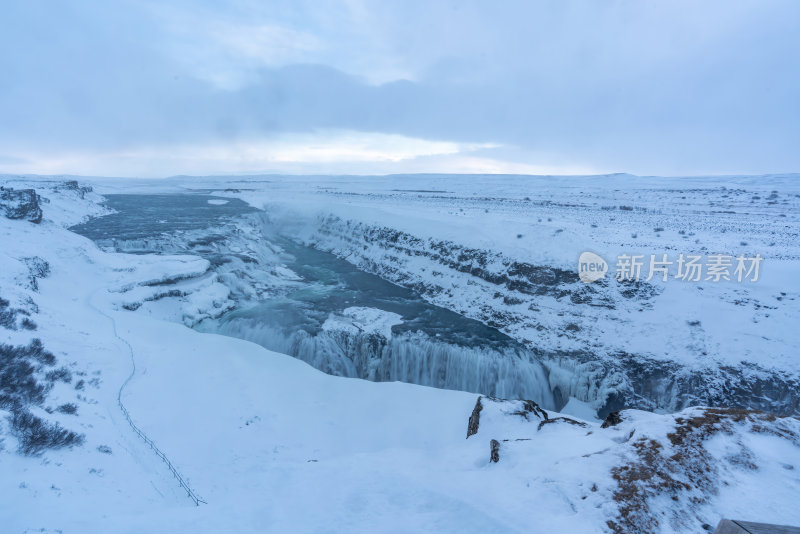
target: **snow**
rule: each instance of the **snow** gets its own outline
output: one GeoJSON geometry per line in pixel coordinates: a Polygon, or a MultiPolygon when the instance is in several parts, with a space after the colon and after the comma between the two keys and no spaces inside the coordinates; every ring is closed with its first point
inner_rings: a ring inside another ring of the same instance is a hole
{"type": "Polygon", "coordinates": [[[560,411],[561,413],[572,416],[585,421],[597,421],[596,409],[589,403],[578,400],[574,397],[570,397],[566,404],[560,411]]]}
{"type": "MultiPolygon", "coordinates": [[[[18,453],[5,416],[0,418],[0,524],[5,532],[127,532],[605,532],[619,512],[612,469],[635,458],[635,440],[647,437],[672,448],[667,435],[675,429],[676,419],[700,412],[669,415],[625,410],[622,424],[603,430],[586,404],[572,397],[564,411],[587,426],[561,422],[538,427],[539,419],[525,420],[501,404],[488,403],[477,434],[465,439],[467,420],[477,399],[475,394],[400,383],[381,383],[325,375],[303,362],[244,340],[194,331],[187,326],[228,306],[228,290],[200,257],[107,253],[64,227],[104,211],[95,202],[35,181],[30,183],[50,199],[41,224],[0,219],[0,295],[20,305],[29,297],[38,307],[36,332],[0,329],[1,342],[21,345],[36,337],[87,384],[83,391],[62,383],[50,392],[44,406],[76,402],[78,415],[37,412],[87,436],[84,445],[27,458],[18,453]],[[128,345],[137,369],[120,396],[136,424],[153,440],[206,504],[194,507],[161,460],[131,429],[117,405],[117,395],[132,369],[128,345]],[[49,262],[51,274],[37,281],[38,291],[24,284],[29,270],[22,259],[36,256],[49,262]],[[501,440],[499,463],[489,462],[490,439],[501,440]],[[181,296],[161,295],[165,289],[177,289],[181,296]]],[[[704,445],[722,483],[708,496],[696,487],[672,501],[666,494],[651,499],[653,514],[673,514],[684,522],[661,522],[661,532],[697,532],[702,521],[714,524],[723,516],[788,524],[800,524],[800,448],[795,441],[742,424],[712,436],[704,445]],[[745,449],[755,460],[758,469],[742,468],[739,457],[745,449]],[[691,497],[704,497],[703,503],[690,507],[691,497]]],[[[400,317],[377,309],[356,307],[328,320],[390,335],[400,317]]],[[[776,366],[787,364],[786,351],[798,347],[790,321],[794,308],[789,305],[770,324],[770,354],[776,366]]],[[[463,241],[476,228],[440,220],[430,231],[458,232],[463,241]]],[[[721,305],[709,311],[693,310],[714,333],[714,315],[730,309],[721,305]]],[[[781,280],[792,295],[795,289],[788,267],[781,280]]],[[[405,224],[419,232],[431,222],[417,219],[405,224]]],[[[788,266],[797,259],[793,247],[783,251],[788,266]]],[[[775,422],[800,433],[796,420],[775,422]]],[[[395,209],[400,222],[403,212],[396,205],[380,210],[382,216],[395,209]]],[[[493,244],[510,254],[509,242],[497,241],[493,244]]],[[[780,287],[766,281],[764,292],[780,287]]],[[[434,178],[425,190],[440,186],[434,178]]],[[[743,186],[745,178],[728,180],[743,186]]],[[[291,192],[296,185],[278,184],[291,192]]],[[[523,187],[517,194],[533,194],[523,187]]]]}
{"type": "Polygon", "coordinates": [[[399,314],[382,310],[376,308],[360,307],[349,307],[344,309],[341,315],[331,314],[322,327],[325,330],[344,330],[354,332],[370,333],[375,332],[387,339],[392,337],[391,327],[403,322],[399,314]]]}

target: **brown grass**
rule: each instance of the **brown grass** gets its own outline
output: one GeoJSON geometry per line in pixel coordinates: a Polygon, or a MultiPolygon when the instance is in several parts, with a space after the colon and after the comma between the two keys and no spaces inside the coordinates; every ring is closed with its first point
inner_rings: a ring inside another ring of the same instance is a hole
{"type": "MultiPolygon", "coordinates": [[[[643,437],[632,443],[634,459],[626,464],[612,468],[611,474],[618,484],[613,497],[620,507],[618,517],[606,523],[613,533],[640,533],[657,531],[661,520],[668,520],[675,526],[681,525],[691,527],[692,522],[702,523],[695,512],[698,506],[706,502],[708,497],[717,493],[720,482],[718,469],[703,443],[717,433],[733,434],[735,425],[748,425],[750,431],[765,433],[789,440],[800,446],[797,433],[788,427],[781,418],[771,414],[750,410],[707,408],[694,417],[677,417],[674,431],[666,435],[671,445],[669,452],[659,441],[643,437]],[[674,507],[671,516],[657,516],[650,508],[651,499],[666,496],[681,504],[674,507]]],[[[740,452],[726,459],[743,469],[757,469],[752,453],[739,442],[740,452]]]]}

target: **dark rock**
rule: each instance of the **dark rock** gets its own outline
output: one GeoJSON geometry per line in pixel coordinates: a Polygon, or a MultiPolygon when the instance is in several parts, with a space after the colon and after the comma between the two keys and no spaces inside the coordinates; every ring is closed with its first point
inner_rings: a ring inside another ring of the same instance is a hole
{"type": "Polygon", "coordinates": [[[42,211],[40,207],[40,198],[33,189],[29,189],[17,190],[0,187],[0,210],[8,219],[23,219],[37,224],[41,222],[42,218],[42,211]]]}
{"type": "Polygon", "coordinates": [[[615,411],[608,414],[605,419],[601,425],[601,428],[606,428],[610,427],[615,426],[622,422],[622,417],[621,419],[620,411],[615,411]]]}
{"type": "Polygon", "coordinates": [[[479,396],[473,409],[472,413],[469,418],[468,423],[467,438],[477,433],[479,427],[480,413],[483,408],[481,401],[482,397],[479,396]]]}
{"type": "Polygon", "coordinates": [[[542,421],[539,426],[548,421],[549,417],[546,411],[539,406],[536,402],[529,400],[515,400],[499,399],[487,396],[479,396],[468,421],[467,438],[478,433],[481,413],[484,408],[483,403],[483,398],[489,402],[499,405],[501,414],[505,416],[519,416],[530,422],[531,415],[542,421]]]}
{"type": "Polygon", "coordinates": [[[67,180],[57,185],[54,190],[58,191],[61,190],[72,191],[78,194],[82,200],[85,198],[85,194],[93,191],[93,188],[90,186],[80,186],[77,180],[67,180]]]}
{"type": "Polygon", "coordinates": [[[523,417],[528,421],[528,415],[532,414],[539,418],[543,420],[540,425],[545,422],[549,419],[548,415],[538,404],[533,401],[529,400],[523,400],[523,409],[513,412],[512,411],[512,415],[518,415],[523,417]]]}
{"type": "Polygon", "coordinates": [[[500,444],[497,440],[493,439],[490,442],[490,462],[495,463],[499,462],[499,452],[500,444]]]}
{"type": "Polygon", "coordinates": [[[585,427],[589,426],[586,423],[579,421],[566,417],[557,417],[553,418],[547,418],[541,421],[536,429],[539,430],[546,424],[550,424],[564,422],[576,426],[585,427]]]}

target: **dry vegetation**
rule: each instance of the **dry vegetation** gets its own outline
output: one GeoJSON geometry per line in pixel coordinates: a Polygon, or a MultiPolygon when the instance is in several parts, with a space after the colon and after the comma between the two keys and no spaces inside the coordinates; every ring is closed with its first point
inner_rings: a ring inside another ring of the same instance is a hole
{"type": "MultiPolygon", "coordinates": [[[[677,417],[674,431],[666,435],[668,444],[646,437],[640,438],[632,443],[633,456],[630,462],[612,469],[612,475],[618,485],[613,497],[619,506],[619,516],[614,520],[608,521],[607,525],[613,533],[656,532],[663,521],[669,521],[673,526],[700,527],[700,521],[696,513],[698,506],[706,502],[709,496],[717,494],[721,483],[719,469],[704,445],[709,438],[720,433],[733,435],[737,424],[752,432],[765,433],[789,440],[800,446],[800,436],[786,423],[792,418],[782,418],[771,414],[749,410],[705,408],[694,417],[677,417]],[[653,500],[666,497],[682,505],[670,507],[672,516],[652,510],[653,500]]],[[[739,452],[725,459],[740,468],[753,470],[758,468],[750,451],[738,441],[739,452]]]]}

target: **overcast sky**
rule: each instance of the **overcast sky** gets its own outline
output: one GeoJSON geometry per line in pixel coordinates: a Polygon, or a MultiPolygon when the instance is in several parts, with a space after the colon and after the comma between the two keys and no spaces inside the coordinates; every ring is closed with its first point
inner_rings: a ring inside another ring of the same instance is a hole
{"type": "Polygon", "coordinates": [[[486,172],[554,174],[629,172],[640,174],[706,174],[800,172],[800,1],[788,0],[411,1],[288,1],[6,0],[0,9],[0,172],[65,173],[123,176],[273,172],[304,173],[486,172]]]}

